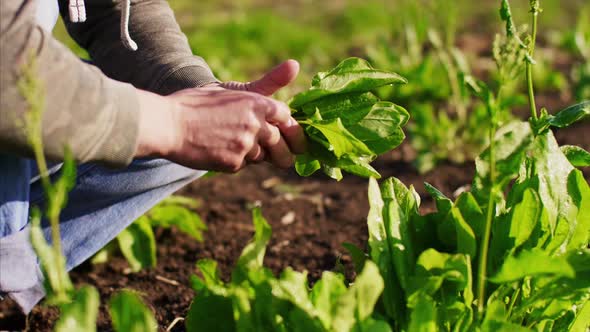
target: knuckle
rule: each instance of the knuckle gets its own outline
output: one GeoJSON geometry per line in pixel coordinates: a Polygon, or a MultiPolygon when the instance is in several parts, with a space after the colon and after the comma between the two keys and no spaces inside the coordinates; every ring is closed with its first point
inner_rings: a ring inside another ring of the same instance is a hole
{"type": "Polygon", "coordinates": [[[238,153],[239,154],[246,152],[250,150],[253,144],[253,140],[251,136],[252,135],[240,135],[232,140],[230,149],[234,152],[238,153]]]}
{"type": "Polygon", "coordinates": [[[247,117],[245,119],[241,124],[242,130],[246,132],[252,133],[256,133],[260,130],[261,126],[256,115],[252,112],[249,112],[247,117]]]}

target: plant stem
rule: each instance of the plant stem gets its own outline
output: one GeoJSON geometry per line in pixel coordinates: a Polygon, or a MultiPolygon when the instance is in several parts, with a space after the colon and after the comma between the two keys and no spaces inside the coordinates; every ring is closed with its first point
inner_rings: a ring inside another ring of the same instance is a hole
{"type": "Polygon", "coordinates": [[[540,11],[540,5],[538,0],[531,0],[532,28],[532,34],[528,51],[526,62],[526,77],[528,90],[529,104],[532,118],[537,121],[538,117],[537,110],[535,102],[533,82],[533,75],[532,68],[534,60],[533,60],[535,48],[537,31],[538,15],[540,11]]]}
{"type": "Polygon", "coordinates": [[[477,283],[477,298],[478,312],[481,313],[484,311],[485,303],[485,294],[487,263],[491,233],[491,227],[495,212],[494,195],[494,185],[496,178],[495,142],[494,140],[496,132],[496,124],[492,123],[489,134],[490,144],[489,150],[490,154],[490,170],[489,174],[490,182],[490,189],[487,208],[487,212],[484,232],[479,259],[477,283]]]}
{"type": "MultiPolygon", "coordinates": [[[[52,185],[49,179],[47,164],[43,151],[43,145],[40,139],[33,144],[35,158],[38,166],[40,177],[45,194],[52,192],[52,185]]],[[[52,243],[55,250],[61,255],[63,254],[61,246],[61,239],[59,223],[59,213],[53,213],[52,210],[54,210],[53,205],[55,204],[49,197],[48,201],[48,209],[47,207],[48,214],[47,216],[50,222],[52,243]]]]}
{"type": "Polygon", "coordinates": [[[512,311],[517,300],[520,294],[521,286],[519,282],[518,287],[514,292],[511,299],[507,313],[506,317],[509,319],[512,313],[512,311]]]}
{"type": "Polygon", "coordinates": [[[461,125],[465,125],[467,115],[467,111],[462,98],[461,94],[460,83],[458,79],[458,69],[454,64],[451,58],[450,52],[441,45],[437,49],[439,57],[446,71],[448,80],[451,88],[451,102],[455,108],[455,111],[460,121],[461,125]]]}

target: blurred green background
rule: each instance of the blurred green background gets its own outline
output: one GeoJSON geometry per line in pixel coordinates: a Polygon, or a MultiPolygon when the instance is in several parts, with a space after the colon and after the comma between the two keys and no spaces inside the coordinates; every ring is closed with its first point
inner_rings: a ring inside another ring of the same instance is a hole
{"type": "MultiPolygon", "coordinates": [[[[386,38],[394,44],[409,22],[418,26],[418,32],[424,34],[426,28],[435,28],[449,35],[473,34],[490,43],[494,34],[502,30],[498,14],[499,1],[489,1],[377,0],[354,1],[334,0],[315,1],[311,0],[281,1],[257,0],[219,1],[169,0],[183,30],[187,35],[194,53],[205,58],[221,80],[251,80],[266,69],[288,58],[298,59],[302,65],[302,74],[295,86],[307,85],[311,74],[329,67],[344,57],[352,55],[366,56],[368,47],[386,38]]],[[[584,0],[542,1],[544,11],[540,18],[541,37],[573,29],[584,0]]],[[[69,39],[61,21],[55,32],[56,36],[81,55],[85,54],[69,39]]],[[[511,1],[516,18],[526,18],[527,0],[511,1]]],[[[520,20],[519,24],[528,23],[520,20]]]]}

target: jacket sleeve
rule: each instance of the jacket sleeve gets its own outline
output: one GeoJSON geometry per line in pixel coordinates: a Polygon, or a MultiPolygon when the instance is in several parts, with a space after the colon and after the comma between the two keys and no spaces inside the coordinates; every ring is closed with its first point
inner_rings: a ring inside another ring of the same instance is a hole
{"type": "MultiPolygon", "coordinates": [[[[138,132],[139,104],[136,90],[131,84],[123,83],[107,77],[98,68],[84,63],[60,43],[53,38],[50,32],[45,31],[36,24],[35,15],[37,0],[0,0],[0,152],[26,156],[32,156],[32,148],[22,128],[24,117],[30,106],[17,86],[23,79],[23,68],[30,65],[31,57],[35,58],[36,66],[35,78],[44,91],[42,125],[42,137],[45,155],[51,160],[63,160],[64,146],[68,145],[78,162],[97,161],[111,165],[122,166],[131,162],[136,149],[138,132]]],[[[92,52],[97,52],[97,46],[91,42],[92,52]]],[[[102,49],[99,53],[116,54],[102,49]]],[[[107,70],[114,70],[115,66],[106,66],[107,70]]],[[[103,62],[108,60],[101,58],[103,62]]]]}
{"type": "Polygon", "coordinates": [[[193,55],[186,37],[181,31],[166,0],[132,0],[131,4],[129,26],[131,38],[138,44],[138,51],[127,50],[121,41],[120,36],[121,27],[120,22],[124,0],[85,0],[87,20],[83,23],[71,23],[68,16],[67,0],[60,0],[60,11],[70,35],[84,48],[88,51],[92,60],[106,75],[117,80],[131,83],[138,88],[165,95],[181,89],[200,86],[217,81],[210,69],[203,59],[193,55]]]}

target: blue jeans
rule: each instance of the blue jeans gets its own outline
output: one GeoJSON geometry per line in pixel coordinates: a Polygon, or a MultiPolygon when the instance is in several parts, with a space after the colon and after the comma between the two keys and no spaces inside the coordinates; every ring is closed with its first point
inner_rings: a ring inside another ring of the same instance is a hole
{"type": "MultiPolygon", "coordinates": [[[[188,183],[203,175],[205,171],[197,171],[160,159],[152,160],[137,160],[124,170],[109,169],[96,164],[83,164],[79,166],[75,187],[70,194],[67,206],[62,212],[60,222],[63,249],[69,270],[80,264],[99,250],[136,219],[161,200],[188,183]]],[[[30,245],[29,238],[29,210],[31,206],[42,206],[44,198],[35,161],[7,155],[0,155],[0,294],[8,295],[19,304],[24,312],[28,313],[43,296],[42,277],[36,256],[30,245]]],[[[51,239],[49,226],[45,221],[42,225],[46,238],[51,239]]],[[[50,172],[58,173],[60,165],[56,165],[50,172]]]]}

